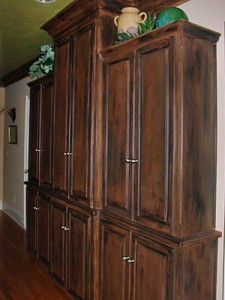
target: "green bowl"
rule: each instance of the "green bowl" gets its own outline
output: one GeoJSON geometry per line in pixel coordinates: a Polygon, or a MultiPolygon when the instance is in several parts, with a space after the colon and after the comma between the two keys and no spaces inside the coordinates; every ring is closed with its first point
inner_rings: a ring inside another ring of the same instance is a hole
{"type": "Polygon", "coordinates": [[[184,11],[179,8],[175,7],[168,7],[170,8],[166,8],[160,12],[157,16],[156,21],[156,28],[158,28],[166,25],[177,21],[181,19],[189,21],[188,17],[184,11]]]}

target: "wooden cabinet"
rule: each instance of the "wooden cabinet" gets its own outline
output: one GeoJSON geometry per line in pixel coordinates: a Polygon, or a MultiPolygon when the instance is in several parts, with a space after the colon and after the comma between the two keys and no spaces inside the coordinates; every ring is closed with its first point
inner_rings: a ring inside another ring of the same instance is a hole
{"type": "MultiPolygon", "coordinates": [[[[128,1],[78,1],[73,2],[64,10],[43,26],[55,42],[54,101],[50,81],[47,88],[45,79],[31,83],[31,109],[30,168],[29,185],[37,188],[35,193],[29,191],[28,216],[28,244],[47,261],[50,257],[50,272],[75,299],[96,300],[149,300],[166,300],[215,299],[217,240],[221,234],[215,230],[216,158],[216,45],[219,34],[186,21],[178,21],[116,46],[112,46],[113,19],[128,1]],[[50,220],[44,218],[49,212],[49,202],[42,196],[47,192],[50,196],[50,220]],[[48,233],[43,230],[50,227],[50,255],[46,243],[48,233]],[[42,204],[43,216],[31,207],[39,208],[42,204]]],[[[139,9],[146,7],[146,2],[138,1],[139,9]]],[[[169,3],[162,4],[157,1],[159,8],[169,3]]]]}
{"type": "Polygon", "coordinates": [[[91,247],[92,226],[91,215],[84,211],[75,210],[67,207],[65,203],[61,203],[56,199],[51,201],[51,259],[50,270],[53,276],[66,287],[70,294],[74,296],[75,299],[91,299],[90,296],[91,288],[90,290],[91,260],[92,256],[91,247]]]}
{"type": "Polygon", "coordinates": [[[120,225],[112,222],[103,221],[101,224],[101,256],[100,265],[101,295],[100,299],[107,299],[111,300],[116,299],[158,299],[167,300],[172,299],[172,294],[173,262],[174,255],[172,248],[156,241],[139,234],[124,224],[120,225]]]}
{"type": "Polygon", "coordinates": [[[89,206],[91,191],[90,181],[91,179],[91,167],[92,155],[91,143],[92,133],[91,129],[92,119],[92,73],[93,32],[93,25],[92,23],[68,38],[65,43],[56,44],[56,65],[57,67],[55,75],[56,89],[55,114],[54,131],[54,158],[53,162],[54,178],[54,187],[58,192],[62,192],[70,198],[89,206]]]}
{"type": "Polygon", "coordinates": [[[32,250],[34,254],[40,258],[48,266],[50,259],[50,225],[49,221],[50,213],[50,208],[49,197],[46,195],[41,195],[37,189],[28,187],[27,192],[27,243],[28,247],[32,250]]]}
{"type": "Polygon", "coordinates": [[[44,186],[51,187],[52,181],[52,131],[53,109],[53,79],[51,75],[46,77],[29,83],[30,89],[30,135],[29,158],[29,181],[35,182],[39,185],[44,186]]]}
{"type": "Polygon", "coordinates": [[[111,218],[102,218],[100,229],[100,300],[108,299],[111,300],[117,299],[126,300],[130,299],[134,300],[145,299],[169,300],[176,299],[180,300],[201,299],[215,299],[215,288],[213,287],[216,277],[216,273],[211,268],[216,265],[217,242],[218,235],[214,233],[206,239],[184,239],[181,243],[178,239],[168,238],[158,233],[145,230],[111,218]]]}
{"type": "Polygon", "coordinates": [[[216,153],[215,142],[216,130],[215,107],[216,74],[214,68],[208,69],[207,64],[215,65],[215,44],[218,38],[217,34],[199,28],[189,23],[179,22],[173,26],[157,30],[157,35],[153,33],[149,35],[151,42],[146,41],[144,36],[130,42],[128,48],[126,45],[112,48],[101,53],[104,92],[103,97],[105,104],[105,151],[104,168],[105,176],[103,206],[106,212],[131,219],[161,231],[178,236],[185,236],[204,231],[213,230],[215,225],[215,187],[216,153]],[[207,40],[203,37],[207,33],[207,40]]]}

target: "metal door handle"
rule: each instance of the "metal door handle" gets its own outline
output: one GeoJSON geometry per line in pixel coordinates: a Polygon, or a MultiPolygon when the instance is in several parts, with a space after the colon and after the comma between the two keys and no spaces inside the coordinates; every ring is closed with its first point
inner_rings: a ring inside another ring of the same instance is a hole
{"type": "Polygon", "coordinates": [[[126,161],[126,163],[138,163],[138,159],[133,159],[127,158],[126,161]]]}

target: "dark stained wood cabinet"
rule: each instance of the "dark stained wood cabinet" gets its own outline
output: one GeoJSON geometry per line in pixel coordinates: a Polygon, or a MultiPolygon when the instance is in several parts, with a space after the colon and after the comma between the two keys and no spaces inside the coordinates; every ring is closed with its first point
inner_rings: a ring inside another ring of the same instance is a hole
{"type": "Polygon", "coordinates": [[[150,34],[151,42],[147,43],[145,37],[141,37],[130,42],[128,47],[124,46],[112,48],[102,53],[104,94],[105,106],[105,175],[104,210],[128,218],[164,232],[178,236],[185,236],[214,229],[215,223],[214,207],[215,203],[215,189],[216,147],[211,148],[205,145],[215,145],[216,122],[215,85],[216,72],[214,68],[207,69],[208,64],[215,65],[215,44],[218,38],[217,34],[208,32],[206,41],[204,35],[208,30],[199,29],[188,23],[178,23],[166,29],[156,30],[157,34],[150,34]],[[193,71],[199,65],[200,71],[193,71]],[[119,80],[115,88],[115,78],[119,80]],[[209,91],[208,79],[211,84],[209,91]]]}
{"type": "Polygon", "coordinates": [[[204,268],[198,269],[197,265],[204,265],[205,259],[213,263],[216,269],[215,258],[217,251],[217,240],[220,235],[215,229],[216,127],[216,80],[215,57],[216,44],[219,34],[183,21],[151,32],[148,36],[143,36],[116,47],[109,48],[101,52],[103,97],[104,125],[103,138],[104,142],[103,177],[103,220],[113,220],[113,229],[104,223],[101,233],[100,277],[101,299],[190,299],[191,295],[196,299],[215,299],[215,273],[204,268]],[[122,253],[127,243],[130,247],[127,256],[129,267],[129,275],[125,277],[124,257],[122,253]],[[112,268],[105,257],[111,261],[116,251],[115,269],[120,273],[107,271],[112,268]],[[122,222],[123,229],[114,224],[122,222]],[[157,235],[152,238],[152,234],[156,229],[157,235]],[[205,286],[207,279],[212,283],[205,286]],[[194,259],[190,263],[190,256],[194,259]],[[129,234],[130,240],[126,241],[129,234]],[[177,270],[178,265],[181,271],[177,270]]]}
{"type": "Polygon", "coordinates": [[[50,199],[46,194],[42,195],[38,190],[34,188],[28,187],[27,192],[27,245],[32,251],[35,255],[47,265],[49,264],[50,258],[50,199]]]}
{"type": "MultiPolygon", "coordinates": [[[[175,22],[119,45],[112,45],[114,28],[113,19],[124,6],[131,5],[146,10],[147,1],[85,1],[78,0],[72,3],[42,27],[53,39],[55,46],[54,86],[49,78],[31,82],[31,116],[30,161],[27,208],[27,227],[28,245],[42,259],[50,262],[50,273],[74,299],[91,300],[215,300],[216,287],[217,241],[221,234],[215,230],[216,158],[216,45],[220,34],[186,21],[175,22]]],[[[169,5],[168,1],[156,1],[151,6],[159,9],[169,5]]]]}
{"type": "Polygon", "coordinates": [[[53,112],[53,79],[52,75],[45,77],[41,79],[36,80],[28,84],[30,88],[30,126],[29,167],[29,182],[33,181],[42,186],[51,187],[52,183],[52,134],[53,112]]]}
{"type": "Polygon", "coordinates": [[[84,211],[75,210],[67,207],[65,203],[60,202],[56,199],[53,198],[51,202],[51,256],[50,271],[53,276],[66,287],[70,294],[74,296],[75,299],[90,299],[90,286],[91,282],[90,278],[91,264],[91,242],[92,228],[91,215],[84,211]]]}
{"type": "Polygon", "coordinates": [[[69,36],[65,43],[56,44],[56,65],[55,80],[56,86],[55,109],[54,136],[54,154],[53,158],[54,182],[54,188],[58,191],[63,193],[71,199],[90,205],[89,203],[91,192],[90,180],[91,176],[91,163],[92,159],[91,138],[92,133],[91,129],[92,115],[92,73],[93,31],[94,25],[90,24],[73,35],[69,36]]]}

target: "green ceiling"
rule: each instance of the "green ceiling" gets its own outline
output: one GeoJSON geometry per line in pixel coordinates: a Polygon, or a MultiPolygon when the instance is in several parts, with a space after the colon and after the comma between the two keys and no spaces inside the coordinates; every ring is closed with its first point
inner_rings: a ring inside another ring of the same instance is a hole
{"type": "Polygon", "coordinates": [[[0,3],[0,73],[0,79],[34,58],[39,55],[41,45],[51,42],[51,39],[46,32],[40,29],[40,27],[61,10],[73,1],[71,0],[55,0],[55,2],[47,4],[39,3],[34,0],[1,0],[0,3]]]}

